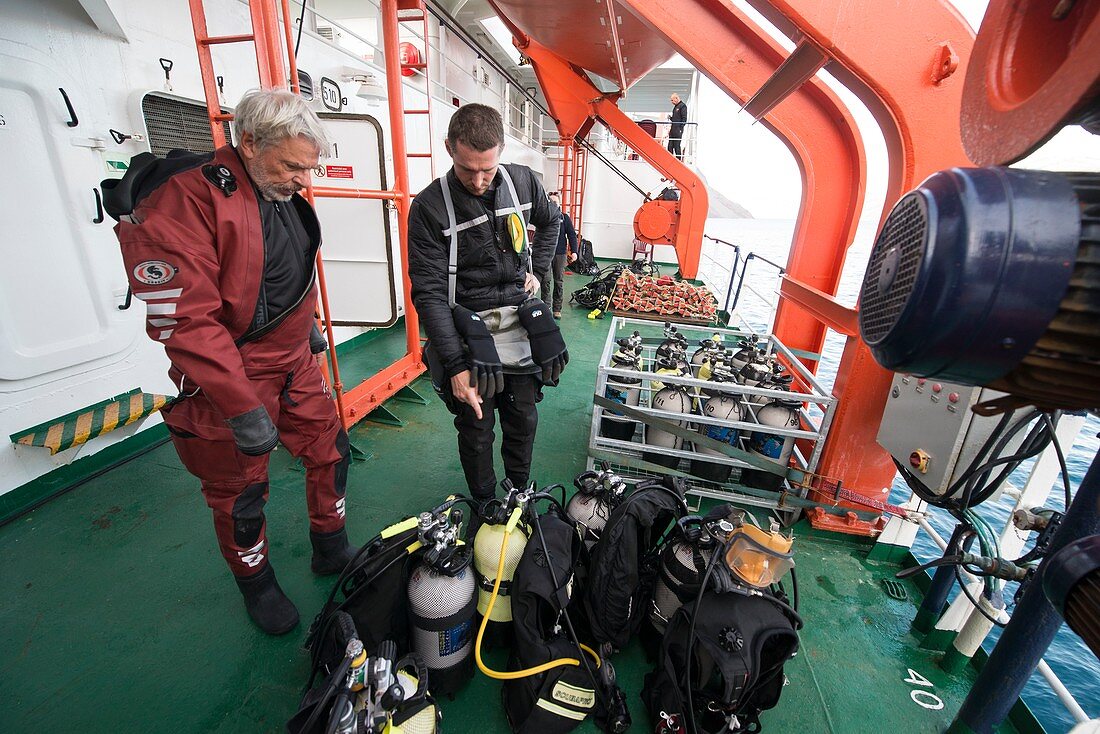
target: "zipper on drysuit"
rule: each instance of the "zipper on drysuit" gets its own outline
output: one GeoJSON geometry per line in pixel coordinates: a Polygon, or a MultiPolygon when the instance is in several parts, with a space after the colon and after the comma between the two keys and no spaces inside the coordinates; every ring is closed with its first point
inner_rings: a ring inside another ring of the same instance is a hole
{"type": "MultiPolygon", "coordinates": [[[[310,247],[309,259],[312,264],[311,276],[306,287],[294,303],[275,319],[239,337],[234,343],[238,347],[262,337],[271,332],[299,307],[306,297],[313,289],[316,277],[316,258],[320,245],[320,240],[318,239],[317,245],[310,247]]],[[[258,304],[262,301],[262,305],[266,316],[267,306],[263,275],[266,270],[267,252],[264,246],[259,292],[257,300],[258,304]]],[[[278,212],[279,201],[274,203],[278,212]]],[[[259,210],[259,203],[257,199],[257,210],[259,210]]],[[[262,211],[260,215],[262,220],[262,211]]]]}

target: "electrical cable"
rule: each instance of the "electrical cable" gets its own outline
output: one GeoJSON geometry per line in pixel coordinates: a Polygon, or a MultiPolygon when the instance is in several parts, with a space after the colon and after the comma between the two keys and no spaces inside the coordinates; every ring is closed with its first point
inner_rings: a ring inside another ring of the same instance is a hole
{"type": "Polygon", "coordinates": [[[929,569],[947,565],[958,565],[962,560],[962,555],[944,556],[938,559],[913,567],[905,569],[896,573],[894,578],[901,579],[905,579],[929,569]]]}
{"type": "Polygon", "coordinates": [[[297,36],[294,49],[295,59],[298,56],[304,23],[304,16],[306,11],[308,0],[300,0],[302,7],[298,22],[297,36]]]}
{"type": "Polygon", "coordinates": [[[1072,491],[1065,457],[1056,433],[1056,428],[1055,423],[1049,414],[1043,413],[1043,419],[1047,426],[1059,463],[1064,492],[1064,506],[1063,510],[1068,510],[1072,500],[1072,491]]]}
{"type": "Polygon", "coordinates": [[[965,582],[961,575],[960,567],[956,565],[955,570],[955,577],[962,591],[975,609],[979,612],[988,620],[998,627],[1005,627],[1007,623],[1003,623],[988,614],[980,605],[978,601],[972,595],[967,587],[965,582]]]}

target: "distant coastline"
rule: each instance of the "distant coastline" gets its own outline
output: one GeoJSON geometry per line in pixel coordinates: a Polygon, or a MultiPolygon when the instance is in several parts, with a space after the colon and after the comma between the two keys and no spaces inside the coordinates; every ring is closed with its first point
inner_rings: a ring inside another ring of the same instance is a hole
{"type": "Polygon", "coordinates": [[[745,207],[730,199],[708,185],[707,185],[709,201],[708,218],[737,219],[754,219],[755,217],[745,207]]]}

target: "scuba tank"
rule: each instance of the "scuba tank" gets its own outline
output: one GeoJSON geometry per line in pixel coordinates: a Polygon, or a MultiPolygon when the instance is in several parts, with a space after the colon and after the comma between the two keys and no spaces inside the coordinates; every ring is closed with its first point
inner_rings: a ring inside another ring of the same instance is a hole
{"type": "Polygon", "coordinates": [[[758,337],[753,335],[742,341],[741,346],[733,355],[731,359],[731,370],[737,375],[745,365],[754,360],[758,353],[757,347],[758,337]]]}
{"type": "MultiPolygon", "coordinates": [[[[620,369],[636,371],[641,369],[641,337],[639,331],[634,331],[632,336],[622,338],[617,341],[619,347],[611,356],[611,366],[620,369]]],[[[605,388],[605,397],[615,402],[633,407],[637,406],[639,402],[641,380],[617,376],[609,376],[605,388]]],[[[609,438],[628,441],[633,437],[637,422],[612,411],[605,410],[600,425],[600,435],[609,438]]]]}
{"type": "Polygon", "coordinates": [[[473,617],[476,606],[476,582],[468,546],[459,544],[457,525],[447,513],[424,512],[418,518],[418,541],[426,549],[410,575],[407,587],[410,623],[411,649],[423,660],[430,677],[433,690],[437,693],[453,694],[472,676],[473,617]]]}
{"type": "MultiPolygon", "coordinates": [[[[748,441],[748,450],[752,453],[773,462],[786,470],[794,445],[794,437],[769,434],[763,431],[754,431],[748,441]]],[[[797,399],[785,399],[781,398],[772,401],[756,411],[757,420],[763,426],[796,429],[800,426],[798,411],[801,404],[797,399]]],[[[774,490],[778,489],[782,482],[782,477],[765,471],[754,469],[743,469],[740,483],[751,487],[774,490]]]]}
{"type": "Polygon", "coordinates": [[[525,548],[530,532],[528,525],[521,522],[506,539],[505,527],[509,517],[515,508],[525,509],[532,494],[531,489],[516,489],[508,478],[500,484],[506,493],[503,500],[494,499],[488,503],[483,511],[482,522],[474,539],[474,565],[477,572],[479,588],[477,606],[478,614],[485,615],[495,581],[502,545],[507,542],[504,567],[497,599],[489,619],[490,625],[488,629],[491,637],[500,638],[506,636],[512,620],[510,594],[512,576],[525,548]]]}
{"type": "MultiPolygon", "coordinates": [[[[693,407],[693,401],[687,388],[677,385],[660,383],[653,380],[653,388],[660,388],[650,396],[650,407],[668,412],[690,414],[693,407]]],[[[645,425],[644,444],[667,449],[681,449],[684,442],[682,438],[667,431],[650,425],[645,425]]],[[[676,467],[679,462],[679,457],[650,452],[643,452],[643,460],[670,468],[676,467]]],[[[681,374],[672,356],[658,360],[656,374],[681,374]]],[[[677,424],[686,428],[687,422],[681,421],[677,424]]]]}
{"type": "Polygon", "coordinates": [[[677,361],[686,361],[686,357],[687,339],[682,333],[678,332],[677,328],[669,322],[665,322],[664,327],[665,340],[660,343],[657,348],[655,354],[655,360],[659,360],[663,358],[675,357],[677,361]]]}
{"type": "Polygon", "coordinates": [[[581,528],[585,545],[590,548],[597,542],[612,512],[621,502],[627,490],[626,482],[619,476],[611,471],[609,462],[602,460],[600,472],[587,471],[575,477],[574,484],[578,491],[570,500],[566,508],[566,515],[581,528]]]}
{"type": "Polygon", "coordinates": [[[763,354],[757,352],[750,362],[746,363],[740,370],[739,375],[743,384],[748,387],[754,387],[758,386],[772,374],[772,368],[771,364],[763,354]]]}
{"type": "Polygon", "coordinates": [[[723,350],[722,345],[722,334],[714,333],[711,338],[701,340],[699,348],[694,352],[690,360],[690,364],[693,375],[703,379],[709,379],[709,367],[706,367],[706,374],[703,373],[704,365],[713,365],[716,355],[720,354],[723,350]]]}
{"type": "MultiPolygon", "coordinates": [[[[745,420],[740,396],[715,390],[710,392],[704,388],[703,392],[711,396],[703,402],[701,414],[708,418],[735,422],[745,420]]],[[[690,465],[689,473],[704,479],[722,484],[729,480],[732,466],[724,464],[693,459],[690,465]]],[[[739,430],[735,428],[701,423],[698,430],[704,436],[737,447],[739,438],[739,430]]],[[[724,363],[719,363],[715,368],[710,378],[711,382],[724,383],[735,383],[734,377],[724,363]]],[[[702,455],[726,457],[726,455],[713,449],[697,446],[696,452],[702,455]]]]}
{"type": "Polygon", "coordinates": [[[715,551],[717,543],[712,537],[703,532],[700,516],[686,516],[677,521],[678,532],[675,539],[665,545],[660,554],[659,568],[654,585],[653,597],[649,614],[649,621],[658,632],[663,634],[670,618],[682,605],[695,597],[707,565],[715,551]]]}
{"type": "MultiPolygon", "coordinates": [[[[772,368],[772,373],[761,382],[757,387],[779,390],[789,391],[793,380],[793,375],[789,374],[782,374],[784,368],[779,363],[775,363],[772,368]]],[[[747,397],[749,402],[756,404],[763,405],[769,402],[772,398],[762,395],[751,395],[747,397]]]]}

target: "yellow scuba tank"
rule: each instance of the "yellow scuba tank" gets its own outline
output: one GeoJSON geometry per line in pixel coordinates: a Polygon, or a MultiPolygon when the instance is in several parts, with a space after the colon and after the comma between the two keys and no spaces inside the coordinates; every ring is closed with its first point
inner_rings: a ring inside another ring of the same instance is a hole
{"type": "Polygon", "coordinates": [[[504,547],[504,565],[497,599],[489,615],[490,623],[510,623],[512,619],[509,589],[513,575],[523,554],[531,529],[524,523],[520,523],[512,533],[506,534],[505,530],[508,519],[515,508],[525,509],[532,493],[529,489],[517,490],[508,479],[501,484],[507,494],[502,501],[492,501],[474,540],[474,565],[478,575],[478,613],[485,616],[489,607],[489,599],[497,577],[498,563],[504,547]]]}

